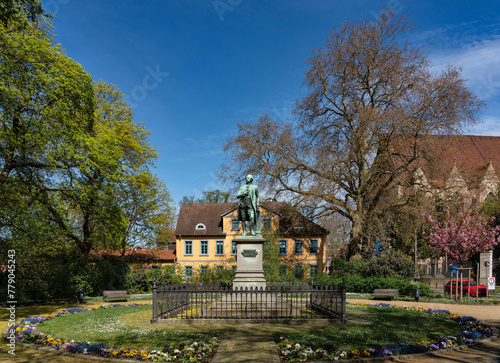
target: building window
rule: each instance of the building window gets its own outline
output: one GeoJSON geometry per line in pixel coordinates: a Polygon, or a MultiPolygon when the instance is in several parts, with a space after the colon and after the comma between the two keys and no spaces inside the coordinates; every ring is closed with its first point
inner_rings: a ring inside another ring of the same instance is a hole
{"type": "Polygon", "coordinates": [[[304,278],[304,269],[302,264],[298,264],[294,265],[294,275],[296,279],[301,280],[304,278]]]}
{"type": "Polygon", "coordinates": [[[216,251],[215,255],[218,256],[223,256],[224,254],[224,241],[216,241],[216,251]]]}
{"type": "Polygon", "coordinates": [[[231,270],[236,270],[237,269],[237,265],[232,265],[231,268],[231,270]]]}
{"type": "Polygon", "coordinates": [[[137,265],[136,268],[137,270],[146,271],[146,266],[142,265],[137,265]]]}
{"type": "Polygon", "coordinates": [[[319,251],[318,246],[318,240],[316,239],[311,239],[309,245],[309,253],[312,254],[318,254],[319,251]]]}
{"type": "Polygon", "coordinates": [[[269,218],[263,218],[262,221],[262,230],[264,231],[271,230],[271,219],[269,218]]]}
{"type": "Polygon", "coordinates": [[[205,275],[209,273],[209,266],[207,265],[200,265],[200,275],[205,275]]]}
{"type": "Polygon", "coordinates": [[[216,265],[215,267],[215,271],[217,272],[225,270],[225,266],[223,265],[216,265]]]}
{"type": "Polygon", "coordinates": [[[235,256],[236,254],[237,256],[237,245],[235,241],[232,241],[231,248],[231,255],[235,256]]]}
{"type": "Polygon", "coordinates": [[[206,229],[205,225],[202,223],[200,223],[196,225],[196,229],[206,229]]]}
{"type": "Polygon", "coordinates": [[[240,221],[237,219],[232,219],[231,222],[231,230],[234,231],[239,231],[240,229],[240,221]]]}
{"type": "Polygon", "coordinates": [[[185,241],[185,247],[184,254],[187,255],[192,256],[193,254],[193,241],[185,241]]]}
{"type": "Polygon", "coordinates": [[[161,269],[161,265],[151,265],[151,269],[153,270],[154,269],[161,269]]]}
{"type": "Polygon", "coordinates": [[[285,240],[280,240],[278,241],[279,251],[279,255],[286,255],[287,253],[287,241],[285,240]]]}
{"type": "Polygon", "coordinates": [[[200,256],[208,256],[208,241],[200,241],[200,256]]]}
{"type": "Polygon", "coordinates": [[[295,240],[294,243],[294,254],[299,255],[301,255],[303,252],[303,241],[301,240],[295,240]]]}
{"type": "Polygon", "coordinates": [[[310,265],[309,268],[309,277],[312,278],[318,273],[318,265],[316,264],[314,265],[310,265]]]}
{"type": "Polygon", "coordinates": [[[279,267],[279,271],[278,271],[280,276],[287,276],[287,274],[288,266],[284,264],[280,264],[279,267]]]}
{"type": "Polygon", "coordinates": [[[185,266],[184,269],[184,275],[186,280],[188,280],[192,278],[193,276],[193,266],[185,266]]]}

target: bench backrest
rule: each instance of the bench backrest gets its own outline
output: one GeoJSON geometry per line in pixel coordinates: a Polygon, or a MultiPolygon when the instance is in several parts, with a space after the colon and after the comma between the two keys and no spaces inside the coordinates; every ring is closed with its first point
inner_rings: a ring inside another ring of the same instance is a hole
{"type": "Polygon", "coordinates": [[[112,291],[103,291],[103,296],[107,296],[118,295],[122,296],[123,295],[127,295],[127,294],[126,290],[116,290],[112,291]]]}

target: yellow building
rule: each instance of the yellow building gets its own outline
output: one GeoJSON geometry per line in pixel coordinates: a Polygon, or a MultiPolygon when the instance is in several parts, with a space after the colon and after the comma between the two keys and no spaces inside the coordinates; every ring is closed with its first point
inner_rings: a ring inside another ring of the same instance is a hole
{"type": "MultiPolygon", "coordinates": [[[[181,205],[176,230],[176,250],[177,262],[187,279],[209,270],[236,268],[236,246],[234,241],[242,232],[240,223],[237,218],[237,203],[194,203],[181,205]]],[[[286,203],[280,202],[263,202],[260,207],[263,237],[267,239],[269,244],[274,243],[280,262],[280,273],[285,274],[294,274],[299,278],[309,276],[317,271],[325,271],[326,265],[326,257],[325,238],[328,233],[326,229],[308,220],[286,203]]]]}

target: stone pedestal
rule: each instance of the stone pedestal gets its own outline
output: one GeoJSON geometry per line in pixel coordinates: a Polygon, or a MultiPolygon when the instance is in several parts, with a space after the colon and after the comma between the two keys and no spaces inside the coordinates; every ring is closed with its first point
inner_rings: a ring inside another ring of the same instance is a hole
{"type": "Polygon", "coordinates": [[[493,277],[492,272],[493,274],[493,250],[492,250],[480,253],[479,275],[480,279],[479,283],[485,286],[487,286],[487,277],[493,277]],[[489,266],[487,267],[485,266],[485,262],[489,262],[489,266]]]}
{"type": "Polygon", "coordinates": [[[263,264],[263,244],[265,243],[265,239],[256,237],[239,237],[234,240],[237,246],[237,266],[235,278],[233,282],[233,288],[241,289],[246,287],[251,288],[266,288],[266,281],[264,277],[263,264]]]}

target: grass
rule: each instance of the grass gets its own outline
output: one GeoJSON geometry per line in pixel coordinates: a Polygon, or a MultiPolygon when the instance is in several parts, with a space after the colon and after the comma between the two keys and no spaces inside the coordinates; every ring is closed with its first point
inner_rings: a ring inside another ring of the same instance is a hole
{"type": "Polygon", "coordinates": [[[426,313],[394,308],[388,308],[368,306],[369,307],[348,307],[349,322],[345,324],[299,327],[293,330],[275,330],[272,337],[277,344],[284,338],[291,342],[298,343],[313,349],[322,348],[328,350],[345,350],[377,348],[385,345],[397,343],[413,343],[419,341],[431,341],[438,338],[458,334],[462,330],[459,325],[450,319],[431,315],[426,313]]]}
{"type": "MultiPolygon", "coordinates": [[[[57,362],[80,363],[86,363],[90,362],[86,359],[74,357],[65,357],[52,353],[44,352],[19,346],[16,347],[15,355],[8,354],[9,347],[3,341],[0,345],[0,361],[7,363],[36,363],[57,362]]],[[[56,312],[72,307],[76,306],[89,308],[90,307],[102,304],[102,297],[101,300],[98,304],[91,303],[79,304],[62,303],[33,306],[16,306],[16,322],[24,318],[56,312]]],[[[0,310],[0,330],[4,330],[8,325],[9,313],[6,307],[2,307],[0,310]]]]}
{"type": "Polygon", "coordinates": [[[146,350],[160,349],[167,345],[172,346],[177,346],[181,344],[191,344],[216,337],[221,338],[222,334],[212,330],[207,332],[178,330],[172,325],[167,326],[162,324],[154,325],[148,324],[151,317],[151,305],[142,306],[125,306],[106,309],[101,309],[65,315],[48,321],[38,325],[42,332],[64,340],[88,341],[94,343],[105,343],[111,347],[122,347],[146,350]]]}

